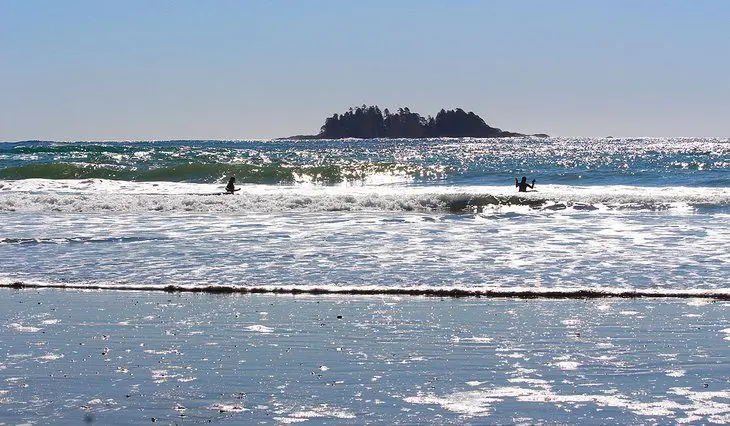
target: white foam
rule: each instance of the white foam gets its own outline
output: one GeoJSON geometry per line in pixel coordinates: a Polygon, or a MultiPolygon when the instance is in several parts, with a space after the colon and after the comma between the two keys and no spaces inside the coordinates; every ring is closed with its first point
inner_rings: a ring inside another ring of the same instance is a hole
{"type": "Polygon", "coordinates": [[[163,350],[157,350],[147,349],[149,350],[144,350],[144,353],[155,355],[167,355],[175,353],[175,354],[179,354],[179,351],[175,349],[163,350]]]}
{"type": "Polygon", "coordinates": [[[306,211],[373,210],[396,211],[420,211],[470,208],[485,215],[542,211],[553,213],[582,213],[594,211],[611,211],[615,209],[671,209],[692,213],[694,205],[730,205],[730,190],[725,188],[692,188],[688,187],[654,188],[623,186],[605,186],[585,187],[554,185],[543,185],[539,192],[517,193],[509,186],[470,186],[460,187],[387,185],[383,186],[243,185],[240,192],[234,195],[219,195],[224,191],[222,185],[173,182],[133,182],[99,179],[71,180],[27,179],[0,181],[3,186],[0,192],[0,211],[51,212],[106,212],[110,211],[127,212],[165,211],[194,212],[273,211],[301,210],[306,211]],[[529,208],[528,203],[538,203],[539,209],[529,208]]]}
{"type": "Polygon", "coordinates": [[[421,404],[440,405],[445,409],[451,411],[470,417],[479,416],[489,416],[493,411],[493,405],[504,400],[498,397],[493,397],[487,392],[477,390],[473,391],[460,392],[441,397],[432,394],[428,394],[409,397],[404,398],[404,401],[413,404],[421,404]]]}
{"type": "Polygon", "coordinates": [[[494,339],[489,337],[483,336],[479,336],[465,337],[453,336],[452,338],[452,342],[454,343],[458,343],[462,341],[467,342],[480,343],[482,344],[487,343],[491,343],[494,339]]]}
{"type": "Polygon", "coordinates": [[[277,410],[278,414],[285,414],[287,416],[277,417],[278,421],[282,423],[294,423],[300,420],[305,421],[315,418],[355,419],[356,415],[349,410],[331,406],[328,404],[319,404],[321,405],[310,407],[302,407],[298,410],[294,410],[288,413],[283,410],[277,410]]]}
{"type": "Polygon", "coordinates": [[[47,361],[52,361],[64,358],[64,356],[65,355],[61,354],[48,353],[46,354],[37,358],[38,360],[47,361]]]}
{"type": "Polygon", "coordinates": [[[42,328],[31,326],[27,326],[17,323],[12,323],[8,325],[8,328],[20,332],[24,332],[33,333],[38,332],[42,330],[42,328]]]}
{"type": "Polygon", "coordinates": [[[249,331],[261,333],[272,333],[274,330],[272,328],[262,325],[252,325],[245,328],[249,331]]]}
{"type": "Polygon", "coordinates": [[[249,410],[239,404],[234,404],[216,403],[209,408],[212,410],[217,410],[218,412],[225,413],[223,412],[240,413],[249,410]]]}
{"type": "Polygon", "coordinates": [[[575,370],[581,365],[579,362],[573,361],[560,361],[553,364],[553,365],[563,370],[575,370]]]}
{"type": "Polygon", "coordinates": [[[695,392],[685,388],[674,388],[669,392],[688,398],[691,403],[681,403],[667,399],[649,402],[637,401],[619,393],[610,394],[559,394],[543,383],[539,388],[504,387],[491,388],[461,392],[439,396],[429,393],[403,398],[405,402],[416,404],[439,405],[446,409],[468,417],[487,416],[493,412],[495,405],[507,399],[516,399],[517,401],[547,404],[554,404],[558,407],[565,405],[594,404],[600,407],[610,407],[627,410],[638,415],[651,417],[658,416],[672,418],[680,413],[686,414],[689,418],[697,420],[707,416],[712,422],[730,417],[730,403],[716,401],[719,399],[728,400],[730,394],[728,390],[713,392],[695,392]]]}

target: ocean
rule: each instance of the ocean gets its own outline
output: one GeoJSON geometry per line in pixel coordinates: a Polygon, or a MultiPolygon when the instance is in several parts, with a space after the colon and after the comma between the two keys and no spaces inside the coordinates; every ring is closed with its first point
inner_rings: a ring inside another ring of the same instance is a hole
{"type": "Polygon", "coordinates": [[[59,142],[33,141],[0,144],[0,283],[6,320],[0,332],[0,424],[93,421],[119,424],[137,421],[283,423],[473,423],[477,424],[730,422],[730,278],[730,138],[533,138],[496,139],[59,142]],[[537,182],[529,192],[517,192],[515,178],[537,182]],[[225,195],[225,183],[234,175],[239,192],[225,195]]]}

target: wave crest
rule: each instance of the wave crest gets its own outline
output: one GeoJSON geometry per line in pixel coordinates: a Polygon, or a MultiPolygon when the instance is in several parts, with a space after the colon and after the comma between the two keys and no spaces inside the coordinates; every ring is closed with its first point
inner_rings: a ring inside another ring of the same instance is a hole
{"type": "Polygon", "coordinates": [[[621,210],[658,211],[676,209],[722,212],[730,208],[730,190],[723,188],[689,188],[681,187],[659,188],[615,186],[592,187],[542,186],[539,192],[515,193],[512,187],[371,186],[267,185],[241,185],[242,190],[234,195],[223,194],[223,185],[164,182],[134,182],[103,180],[53,180],[31,179],[20,181],[0,181],[0,211],[53,212],[146,212],[154,211],[197,212],[358,211],[382,211],[476,213],[505,212],[513,210],[521,212],[583,212],[621,210]]]}
{"type": "Polygon", "coordinates": [[[142,165],[132,166],[60,162],[56,163],[28,164],[19,166],[0,168],[0,179],[12,180],[41,179],[61,180],[86,179],[121,180],[132,182],[179,182],[200,183],[213,182],[224,183],[229,176],[235,176],[239,184],[267,184],[271,185],[303,183],[313,183],[325,185],[334,185],[346,182],[370,182],[384,176],[390,176],[403,181],[430,179],[439,180],[447,173],[446,169],[434,166],[421,166],[387,163],[367,163],[304,165],[292,165],[280,163],[257,164],[239,163],[189,163],[160,167],[151,167],[142,165]]]}

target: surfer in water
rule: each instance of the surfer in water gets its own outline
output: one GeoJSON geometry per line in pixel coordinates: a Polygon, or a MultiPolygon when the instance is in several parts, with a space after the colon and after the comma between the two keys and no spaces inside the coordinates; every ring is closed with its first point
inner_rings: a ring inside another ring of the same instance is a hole
{"type": "Polygon", "coordinates": [[[226,192],[230,194],[232,194],[235,192],[240,190],[240,188],[235,188],[235,177],[230,177],[228,184],[226,186],[226,192]]]}
{"type": "Polygon", "coordinates": [[[515,180],[515,186],[519,188],[517,192],[527,192],[527,188],[534,189],[535,182],[534,178],[531,185],[527,183],[527,179],[524,175],[521,180],[520,182],[516,177],[515,180]]]}

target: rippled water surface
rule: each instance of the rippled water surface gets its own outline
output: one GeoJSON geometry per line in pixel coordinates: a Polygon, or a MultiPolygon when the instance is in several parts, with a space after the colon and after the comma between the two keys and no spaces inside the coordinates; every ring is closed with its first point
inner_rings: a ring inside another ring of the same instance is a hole
{"type": "Polygon", "coordinates": [[[728,300],[730,296],[730,141],[726,139],[512,139],[486,140],[200,141],[89,143],[31,142],[0,144],[0,350],[0,424],[92,423],[107,424],[173,423],[288,424],[299,422],[349,424],[603,424],[730,423],[728,300]],[[530,192],[517,193],[513,180],[522,176],[537,182],[530,192]],[[240,192],[224,195],[224,184],[235,174],[240,192]]]}
{"type": "Polygon", "coordinates": [[[47,178],[51,179],[92,178],[143,181],[168,181],[205,183],[217,180],[223,182],[227,175],[236,175],[240,183],[287,184],[312,181],[325,184],[335,184],[343,182],[372,183],[382,179],[425,184],[443,183],[450,184],[501,185],[518,174],[531,174],[546,183],[570,185],[633,184],[658,186],[677,185],[702,186],[727,185],[730,181],[726,173],[730,165],[730,141],[723,139],[678,138],[672,139],[634,139],[509,138],[486,140],[350,140],[328,141],[189,141],[120,143],[76,143],[24,142],[0,145],[0,179],[47,178]]]}

